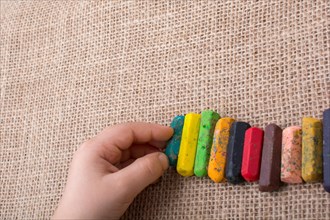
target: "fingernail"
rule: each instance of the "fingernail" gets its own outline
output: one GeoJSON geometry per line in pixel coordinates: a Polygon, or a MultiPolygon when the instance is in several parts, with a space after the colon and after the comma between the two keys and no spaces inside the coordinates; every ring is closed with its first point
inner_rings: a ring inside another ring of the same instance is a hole
{"type": "Polygon", "coordinates": [[[161,163],[164,170],[166,170],[168,168],[169,164],[168,159],[166,155],[162,153],[159,154],[159,159],[161,163]]]}

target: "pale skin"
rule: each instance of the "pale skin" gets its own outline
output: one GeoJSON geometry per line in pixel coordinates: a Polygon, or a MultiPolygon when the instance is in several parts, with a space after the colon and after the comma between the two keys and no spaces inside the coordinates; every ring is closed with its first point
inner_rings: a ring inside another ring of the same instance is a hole
{"type": "Polygon", "coordinates": [[[172,128],[156,124],[144,123],[127,123],[106,128],[98,135],[82,144],[78,150],[74,155],[69,171],[67,183],[62,197],[52,219],[119,219],[140,192],[148,186],[160,178],[168,167],[168,160],[166,156],[162,151],[165,146],[167,141],[173,134],[172,128]]]}

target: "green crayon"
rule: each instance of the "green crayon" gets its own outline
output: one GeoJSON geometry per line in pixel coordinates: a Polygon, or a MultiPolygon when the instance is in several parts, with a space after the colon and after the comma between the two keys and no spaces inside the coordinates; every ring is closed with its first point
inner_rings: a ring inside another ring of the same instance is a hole
{"type": "Polygon", "coordinates": [[[202,177],[207,175],[207,168],[209,160],[211,147],[212,147],[214,129],[217,122],[220,118],[219,114],[213,111],[209,110],[204,110],[201,114],[201,120],[199,134],[197,147],[197,151],[195,159],[194,174],[199,177],[202,177]]]}

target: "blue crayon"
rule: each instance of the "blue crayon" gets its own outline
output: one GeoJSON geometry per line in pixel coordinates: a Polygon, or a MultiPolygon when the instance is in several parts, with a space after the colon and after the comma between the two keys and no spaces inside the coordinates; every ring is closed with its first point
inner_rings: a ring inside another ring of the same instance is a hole
{"type": "Polygon", "coordinates": [[[225,167],[226,174],[226,178],[229,182],[233,184],[237,184],[243,182],[244,182],[244,178],[242,177],[241,172],[243,153],[244,142],[245,136],[245,131],[251,126],[247,123],[243,122],[234,122],[231,127],[230,129],[230,133],[229,140],[227,147],[227,152],[226,169],[225,167]]]}
{"type": "Polygon", "coordinates": [[[174,117],[173,121],[172,121],[170,126],[174,129],[174,133],[172,137],[168,142],[166,147],[165,154],[168,156],[169,160],[169,165],[172,166],[176,166],[177,163],[179,150],[181,141],[182,131],[184,123],[184,116],[181,115],[179,116],[174,117]]]}
{"type": "Polygon", "coordinates": [[[323,184],[325,191],[329,192],[330,194],[330,108],[323,112],[323,180],[324,178],[323,184]]]}

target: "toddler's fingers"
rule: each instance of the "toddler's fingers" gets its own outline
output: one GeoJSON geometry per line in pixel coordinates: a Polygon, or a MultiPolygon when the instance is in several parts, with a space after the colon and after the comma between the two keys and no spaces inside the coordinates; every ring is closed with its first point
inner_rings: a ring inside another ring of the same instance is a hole
{"type": "Polygon", "coordinates": [[[173,129],[169,127],[157,124],[138,122],[133,123],[128,123],[116,125],[105,129],[95,138],[105,145],[115,145],[122,150],[129,148],[133,143],[163,142],[166,141],[171,137],[173,133],[173,129]]]}
{"type": "Polygon", "coordinates": [[[121,151],[128,149],[133,143],[163,142],[167,141],[173,134],[173,129],[169,127],[156,124],[146,123],[127,123],[113,126],[105,129],[98,135],[94,139],[96,145],[100,146],[100,155],[107,159],[109,162],[114,164],[120,161],[122,155],[121,151]]]}
{"type": "MultiPolygon", "coordinates": [[[[157,179],[163,175],[164,171],[168,168],[169,164],[168,165],[168,160],[165,154],[161,153],[152,153],[138,159],[128,166],[112,175],[117,175],[116,178],[118,184],[120,185],[119,188],[122,191],[118,191],[119,195],[124,197],[125,200],[129,200],[132,199],[145,188],[149,185],[156,181],[157,179]]],[[[108,175],[109,181],[113,181],[113,176],[108,175]]]]}

